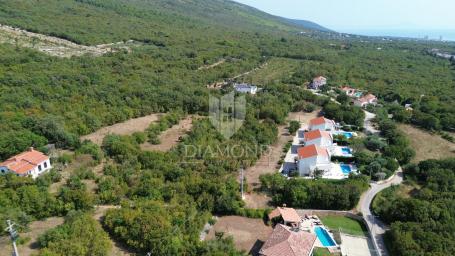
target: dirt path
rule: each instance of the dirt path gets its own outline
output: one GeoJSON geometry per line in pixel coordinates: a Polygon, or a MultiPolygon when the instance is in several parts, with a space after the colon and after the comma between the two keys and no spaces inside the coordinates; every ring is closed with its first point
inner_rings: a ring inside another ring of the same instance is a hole
{"type": "MultiPolygon", "coordinates": [[[[278,131],[278,141],[269,147],[269,152],[262,155],[255,165],[246,169],[245,176],[250,192],[245,195],[246,208],[267,208],[270,198],[264,194],[255,192],[260,186],[259,176],[263,174],[274,173],[280,168],[278,163],[283,157],[283,148],[288,142],[292,140],[293,136],[289,134],[286,128],[288,124],[279,126],[278,131]]],[[[308,123],[309,121],[317,116],[320,110],[317,110],[311,113],[297,112],[293,112],[288,115],[287,122],[294,120],[303,123],[308,123]]]]}
{"type": "Polygon", "coordinates": [[[85,140],[89,140],[98,145],[101,145],[103,140],[106,135],[110,134],[125,135],[129,135],[135,132],[141,132],[145,130],[149,127],[150,123],[158,121],[161,115],[156,113],[150,115],[133,119],[128,120],[124,122],[101,128],[95,132],[81,137],[81,141],[85,140]]]}
{"type": "MultiPolygon", "coordinates": [[[[112,244],[112,249],[110,253],[110,255],[115,256],[130,256],[135,255],[135,254],[131,252],[121,244],[116,241],[112,239],[111,238],[112,244]]],[[[107,210],[112,209],[119,209],[120,207],[121,206],[111,205],[97,205],[99,206],[95,206],[95,211],[93,217],[96,220],[101,224],[102,218],[106,213],[107,210]]]]}
{"type": "MultiPolygon", "coordinates": [[[[38,237],[44,233],[48,230],[56,227],[64,223],[64,217],[51,217],[41,221],[35,221],[30,223],[29,228],[30,232],[21,233],[19,234],[21,238],[31,238],[26,244],[18,245],[18,249],[19,255],[24,256],[29,256],[35,254],[39,251],[37,241],[38,237]]],[[[12,254],[12,246],[9,237],[1,237],[0,242],[0,256],[8,256],[12,254]]]]}
{"type": "Polygon", "coordinates": [[[180,137],[185,135],[189,131],[190,131],[192,127],[192,123],[194,116],[189,116],[179,122],[179,124],[173,126],[167,130],[160,134],[159,138],[161,143],[157,145],[154,145],[148,142],[141,145],[141,149],[145,151],[157,151],[166,152],[173,148],[174,146],[178,144],[180,137]]]}
{"type": "Polygon", "coordinates": [[[129,51],[131,46],[140,45],[140,43],[131,40],[126,42],[121,42],[91,46],[80,45],[67,40],[56,37],[44,35],[44,34],[35,33],[5,25],[0,24],[0,43],[6,43],[13,44],[20,47],[32,48],[52,56],[63,57],[81,56],[86,54],[94,56],[100,56],[110,52],[115,52],[121,49],[129,51]]]}
{"type": "Polygon", "coordinates": [[[416,155],[412,162],[417,163],[424,160],[431,159],[439,159],[451,157],[455,157],[455,143],[452,143],[444,139],[439,135],[430,133],[410,125],[400,124],[399,126],[400,130],[406,134],[409,139],[411,143],[411,147],[416,151],[416,155]]]}
{"type": "Polygon", "coordinates": [[[222,64],[226,62],[226,60],[224,59],[222,59],[218,61],[217,62],[210,65],[205,65],[198,68],[198,70],[205,70],[213,68],[222,64]]]}

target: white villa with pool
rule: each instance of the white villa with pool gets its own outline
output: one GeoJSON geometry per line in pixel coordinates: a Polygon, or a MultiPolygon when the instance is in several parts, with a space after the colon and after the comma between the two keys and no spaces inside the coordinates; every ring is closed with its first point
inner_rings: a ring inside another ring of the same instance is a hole
{"type": "Polygon", "coordinates": [[[336,126],[334,121],[321,117],[311,121],[309,126],[302,125],[294,137],[290,148],[286,155],[280,170],[283,175],[288,176],[292,173],[298,172],[298,176],[308,178],[313,178],[315,169],[322,171],[322,178],[331,179],[344,179],[348,177],[351,172],[356,173],[357,169],[354,164],[335,163],[331,161],[333,157],[348,159],[353,157],[353,150],[348,146],[340,146],[333,142],[334,135],[343,135],[348,139],[358,134],[339,130],[330,130],[333,124],[334,129],[336,126]],[[312,123],[314,128],[322,128],[311,130],[310,128],[312,123]],[[323,130],[328,127],[329,131],[323,130]]]}

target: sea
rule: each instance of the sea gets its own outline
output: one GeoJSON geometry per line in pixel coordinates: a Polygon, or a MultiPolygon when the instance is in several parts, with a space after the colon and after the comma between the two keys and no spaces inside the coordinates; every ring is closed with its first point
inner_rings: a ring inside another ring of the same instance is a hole
{"type": "Polygon", "coordinates": [[[455,41],[455,29],[449,30],[413,30],[391,29],[387,30],[379,29],[372,29],[368,30],[356,30],[342,31],[346,33],[355,34],[369,36],[384,36],[399,37],[412,38],[433,40],[442,41],[455,41]]]}

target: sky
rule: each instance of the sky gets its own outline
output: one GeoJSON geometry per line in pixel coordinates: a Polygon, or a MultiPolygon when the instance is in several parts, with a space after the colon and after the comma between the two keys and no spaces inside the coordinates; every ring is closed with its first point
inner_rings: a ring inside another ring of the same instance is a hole
{"type": "Polygon", "coordinates": [[[289,18],[309,20],[317,23],[331,29],[341,32],[345,32],[367,30],[455,30],[455,0],[235,0],[235,1],[252,6],[269,13],[289,18]]]}

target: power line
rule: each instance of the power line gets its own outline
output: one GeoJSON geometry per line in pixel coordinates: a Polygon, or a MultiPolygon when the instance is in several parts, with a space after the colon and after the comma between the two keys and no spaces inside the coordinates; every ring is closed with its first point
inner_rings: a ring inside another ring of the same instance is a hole
{"type": "Polygon", "coordinates": [[[12,256],[19,256],[19,254],[16,245],[16,240],[18,237],[17,231],[14,228],[15,223],[10,220],[7,220],[7,228],[4,230],[10,233],[11,241],[12,239],[13,248],[13,252],[12,256]]]}

